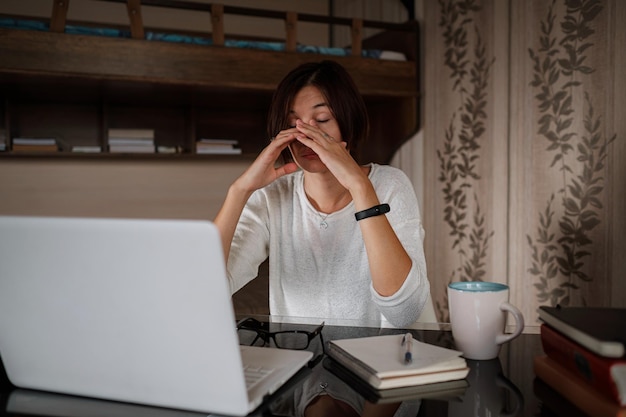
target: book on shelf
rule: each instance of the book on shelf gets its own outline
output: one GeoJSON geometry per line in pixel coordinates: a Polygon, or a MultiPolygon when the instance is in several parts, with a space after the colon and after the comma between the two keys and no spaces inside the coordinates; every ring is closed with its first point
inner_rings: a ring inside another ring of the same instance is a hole
{"type": "Polygon", "coordinates": [[[160,145],[158,146],[157,147],[157,153],[166,154],[175,154],[180,153],[179,147],[175,146],[168,146],[160,145]]]}
{"type": "Polygon", "coordinates": [[[200,144],[207,146],[214,146],[218,147],[223,146],[238,146],[238,141],[233,139],[216,139],[202,138],[197,141],[200,144]]]}
{"type": "Polygon", "coordinates": [[[52,138],[41,138],[19,137],[14,137],[13,140],[13,144],[26,145],[42,145],[40,146],[49,145],[57,145],[56,139],[52,138]]]}
{"type": "Polygon", "coordinates": [[[442,400],[458,399],[464,395],[469,384],[466,379],[459,379],[429,384],[415,385],[384,389],[376,389],[347,368],[331,358],[326,357],[323,361],[322,366],[347,384],[369,402],[381,404],[386,403],[393,403],[416,399],[424,399],[428,398],[442,400]]]}
{"type": "Polygon", "coordinates": [[[201,139],[196,142],[196,154],[241,154],[242,152],[238,145],[238,141],[229,139],[201,139]]]}
{"type": "Polygon", "coordinates": [[[72,147],[72,152],[77,153],[99,153],[102,151],[100,146],[96,145],[77,145],[72,147]]]}
{"type": "Polygon", "coordinates": [[[548,325],[542,324],[540,330],[540,336],[544,352],[548,357],[576,374],[578,378],[587,383],[590,389],[596,390],[622,406],[626,406],[626,358],[609,358],[598,355],[584,347],[548,325]]]}
{"type": "Polygon", "coordinates": [[[148,129],[116,128],[108,128],[108,134],[109,138],[115,137],[115,138],[138,139],[154,139],[154,129],[148,129]]]}
{"type": "Polygon", "coordinates": [[[110,128],[108,131],[108,137],[109,153],[155,153],[156,149],[154,135],[154,129],[143,129],[121,128],[110,128]]]}
{"type": "Polygon", "coordinates": [[[626,417],[626,408],[609,399],[595,390],[589,389],[589,386],[570,370],[561,365],[546,355],[542,355],[534,358],[533,364],[535,375],[543,381],[571,403],[587,414],[592,417],[626,417]]]}
{"type": "Polygon", "coordinates": [[[240,148],[220,149],[211,149],[197,148],[196,151],[197,154],[206,154],[227,155],[238,155],[242,153],[242,151],[240,148]]]}
{"type": "Polygon", "coordinates": [[[55,138],[37,138],[21,137],[17,137],[12,139],[12,150],[16,152],[59,152],[59,146],[55,138]]]}
{"type": "Polygon", "coordinates": [[[154,145],[150,146],[142,145],[113,145],[109,144],[109,152],[112,153],[155,153],[155,149],[154,145]]]}
{"type": "Polygon", "coordinates": [[[56,145],[18,145],[14,144],[12,148],[13,152],[58,152],[60,148],[56,145]]]}
{"type": "Polygon", "coordinates": [[[626,308],[596,307],[554,307],[540,306],[539,311],[539,318],[544,322],[593,352],[601,356],[616,358],[624,357],[626,353],[625,345],[626,341],[626,308]]]}
{"type": "Polygon", "coordinates": [[[126,134],[129,129],[119,129],[110,129],[109,132],[108,144],[110,153],[156,153],[156,148],[154,138],[153,136],[140,136],[145,134],[147,135],[153,131],[148,130],[145,132],[139,132],[135,137],[131,134],[123,136],[116,136],[117,133],[112,134],[111,130],[121,131],[118,134],[126,134]]]}
{"type": "Polygon", "coordinates": [[[154,139],[147,138],[143,139],[123,138],[109,138],[109,144],[119,146],[150,146],[154,147],[154,139]]]}
{"type": "Polygon", "coordinates": [[[405,360],[405,348],[402,342],[404,335],[400,334],[336,340],[329,342],[327,352],[328,356],[342,365],[373,387],[380,390],[385,389],[435,383],[463,379],[468,375],[469,369],[461,352],[414,340],[411,344],[411,352],[412,360],[409,364],[405,360]]]}

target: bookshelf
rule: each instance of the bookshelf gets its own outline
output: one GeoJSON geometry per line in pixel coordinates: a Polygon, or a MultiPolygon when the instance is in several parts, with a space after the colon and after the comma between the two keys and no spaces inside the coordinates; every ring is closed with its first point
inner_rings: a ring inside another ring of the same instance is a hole
{"type": "Polygon", "coordinates": [[[24,155],[36,156],[38,152],[11,152],[12,138],[56,138],[59,145],[58,152],[41,152],[41,156],[51,157],[60,155],[82,157],[85,153],[71,151],[76,147],[97,147],[101,149],[100,156],[109,156],[109,129],[150,129],[154,131],[155,147],[178,148],[178,156],[196,157],[195,142],[199,137],[237,140],[242,150],[242,155],[255,155],[266,145],[265,130],[267,109],[271,98],[271,92],[248,90],[244,91],[144,82],[20,74],[0,77],[0,130],[3,134],[8,151],[0,154],[7,157],[24,155]]]}
{"type": "MultiPolygon", "coordinates": [[[[235,140],[241,149],[241,154],[219,156],[226,158],[255,157],[268,143],[266,136],[266,119],[273,90],[232,87],[223,87],[81,76],[77,77],[25,73],[5,74],[0,75],[0,135],[7,149],[0,153],[0,158],[13,157],[127,157],[128,153],[110,155],[108,129],[153,129],[156,147],[178,148],[176,155],[166,153],[167,157],[204,158],[211,155],[196,153],[196,141],[202,138],[235,140]],[[56,138],[59,146],[58,152],[15,152],[11,150],[12,138],[56,138]],[[101,153],[72,152],[72,147],[100,147],[101,153]]],[[[398,138],[406,138],[413,128],[414,98],[364,95],[370,119],[370,134],[374,139],[364,146],[363,162],[388,163],[398,144],[398,138]]],[[[165,156],[156,154],[137,154],[140,158],[165,156]]]]}

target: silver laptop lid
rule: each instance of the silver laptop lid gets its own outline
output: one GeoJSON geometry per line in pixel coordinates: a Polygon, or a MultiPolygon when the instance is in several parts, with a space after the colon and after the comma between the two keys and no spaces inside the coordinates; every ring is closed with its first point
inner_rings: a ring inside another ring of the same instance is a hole
{"type": "Polygon", "coordinates": [[[19,387],[184,409],[232,414],[246,414],[248,404],[234,319],[218,231],[212,223],[204,221],[19,217],[0,217],[0,351],[10,380],[19,387]]]}

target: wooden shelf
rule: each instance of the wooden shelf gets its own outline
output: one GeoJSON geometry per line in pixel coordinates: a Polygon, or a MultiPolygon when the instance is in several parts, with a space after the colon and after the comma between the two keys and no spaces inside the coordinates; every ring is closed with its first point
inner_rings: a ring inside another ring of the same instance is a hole
{"type": "Polygon", "coordinates": [[[153,153],[155,154],[131,153],[110,153],[106,152],[100,153],[84,153],[62,152],[14,152],[6,151],[0,153],[0,159],[4,158],[19,159],[51,159],[55,160],[62,159],[76,160],[80,159],[93,160],[161,160],[183,161],[188,160],[192,161],[196,160],[217,161],[241,161],[252,162],[258,154],[225,155],[215,154],[185,154],[181,153],[177,154],[153,153]]]}
{"type": "Polygon", "coordinates": [[[55,137],[59,143],[62,151],[69,151],[71,146],[82,145],[99,146],[106,150],[108,128],[154,128],[156,146],[177,146],[182,148],[184,154],[194,153],[196,138],[225,138],[239,140],[243,153],[256,154],[267,144],[265,132],[266,115],[271,95],[266,92],[240,92],[236,100],[232,91],[218,89],[138,82],[100,80],[24,74],[0,75],[1,106],[5,115],[5,128],[9,137],[55,137]]]}

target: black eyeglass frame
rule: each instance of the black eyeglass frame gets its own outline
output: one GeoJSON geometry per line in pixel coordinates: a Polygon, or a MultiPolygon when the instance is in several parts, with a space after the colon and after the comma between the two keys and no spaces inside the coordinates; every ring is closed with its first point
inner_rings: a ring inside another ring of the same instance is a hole
{"type": "Polygon", "coordinates": [[[249,317],[241,320],[237,323],[237,330],[244,330],[253,331],[258,334],[250,344],[250,346],[254,345],[260,337],[266,346],[271,338],[277,348],[287,348],[297,350],[304,350],[308,348],[312,340],[319,334],[322,347],[322,351],[325,352],[324,342],[322,332],[325,322],[323,322],[313,330],[309,331],[297,329],[291,330],[284,330],[273,332],[268,330],[269,323],[262,322],[254,318],[249,317]],[[294,348],[294,347],[281,346],[277,341],[276,336],[280,334],[305,334],[307,337],[307,341],[306,346],[294,348]]]}

